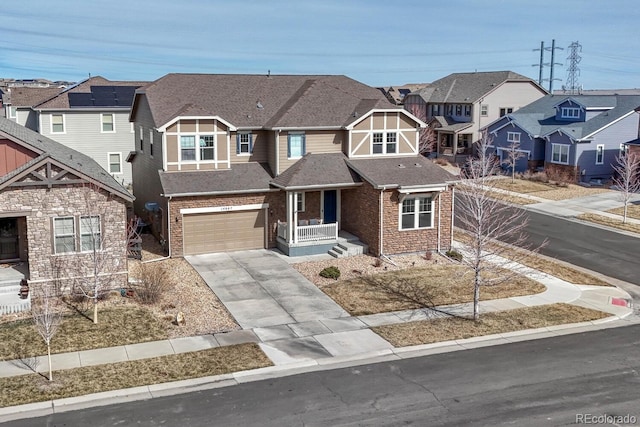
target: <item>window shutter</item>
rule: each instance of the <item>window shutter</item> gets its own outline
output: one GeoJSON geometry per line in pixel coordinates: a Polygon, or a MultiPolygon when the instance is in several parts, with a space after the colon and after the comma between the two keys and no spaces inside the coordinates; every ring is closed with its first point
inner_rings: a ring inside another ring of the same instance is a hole
{"type": "Polygon", "coordinates": [[[290,158],[291,156],[291,144],[290,139],[291,141],[291,135],[287,135],[287,157],[290,158]]]}
{"type": "Polygon", "coordinates": [[[238,132],[236,135],[236,154],[240,154],[241,150],[240,149],[240,135],[238,132]]]}

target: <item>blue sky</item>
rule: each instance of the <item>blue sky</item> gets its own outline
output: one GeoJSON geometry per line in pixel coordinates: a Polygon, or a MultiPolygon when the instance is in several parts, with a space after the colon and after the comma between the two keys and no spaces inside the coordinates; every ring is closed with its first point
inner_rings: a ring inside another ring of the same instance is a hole
{"type": "MultiPolygon", "coordinates": [[[[568,45],[577,40],[582,46],[579,81],[586,89],[607,88],[640,88],[640,40],[637,29],[640,13],[637,0],[483,0],[395,0],[288,0],[23,0],[4,1],[0,13],[0,77],[79,81],[91,74],[114,80],[154,80],[170,72],[226,73],[321,74],[344,74],[373,86],[380,86],[432,81],[454,72],[511,70],[537,79],[539,54],[540,41],[550,48],[552,39],[565,50],[556,50],[555,61],[566,66],[556,66],[554,88],[560,88],[566,78],[568,45]]],[[[550,62],[550,51],[544,61],[550,62]]]]}

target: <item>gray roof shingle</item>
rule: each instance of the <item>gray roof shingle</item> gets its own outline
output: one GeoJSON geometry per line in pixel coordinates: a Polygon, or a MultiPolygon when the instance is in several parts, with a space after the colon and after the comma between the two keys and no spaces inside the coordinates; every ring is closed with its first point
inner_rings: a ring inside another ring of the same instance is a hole
{"type": "Polygon", "coordinates": [[[420,90],[414,93],[420,96],[428,103],[474,103],[501,84],[508,81],[515,81],[530,82],[537,85],[535,81],[527,77],[511,71],[495,71],[489,72],[454,73],[435,81],[428,87],[420,90]]]}
{"type": "Polygon", "coordinates": [[[362,177],[376,188],[386,187],[391,188],[396,188],[425,186],[443,184],[456,180],[455,176],[440,167],[422,156],[408,157],[366,159],[347,160],[348,165],[352,168],[362,177]]]}
{"type": "MultiPolygon", "coordinates": [[[[364,99],[371,108],[398,108],[389,102],[380,91],[344,76],[336,75],[238,75],[213,74],[169,74],[141,88],[137,92],[146,96],[156,128],[160,127],[183,114],[186,106],[196,110],[202,115],[217,116],[240,128],[307,128],[328,127],[341,128],[357,119],[355,112],[362,114],[368,111],[356,111],[364,99]]],[[[136,101],[134,101],[134,117],[136,101]]]]}
{"type": "Polygon", "coordinates": [[[258,163],[233,164],[232,169],[205,171],[163,172],[159,173],[164,196],[177,196],[231,193],[265,192],[272,189],[269,184],[272,177],[271,172],[266,164],[258,163]]]}
{"type": "Polygon", "coordinates": [[[15,171],[0,178],[0,184],[5,182],[21,171],[27,166],[37,162],[47,157],[54,159],[72,170],[84,175],[127,200],[134,200],[133,196],[95,161],[84,154],[48,138],[38,133],[5,118],[0,118],[0,132],[6,135],[10,138],[12,137],[26,144],[40,155],[27,165],[24,165],[19,171],[15,171]]]}
{"type": "Polygon", "coordinates": [[[341,153],[314,154],[310,153],[299,160],[276,178],[272,180],[272,184],[278,187],[289,189],[305,188],[321,186],[326,188],[353,185],[362,181],[357,176],[348,166],[346,162],[347,157],[341,153]]]}

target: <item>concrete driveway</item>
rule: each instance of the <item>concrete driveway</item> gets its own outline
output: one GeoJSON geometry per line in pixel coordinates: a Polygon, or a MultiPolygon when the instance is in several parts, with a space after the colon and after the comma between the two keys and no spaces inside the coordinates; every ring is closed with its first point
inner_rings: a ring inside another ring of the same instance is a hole
{"type": "Polygon", "coordinates": [[[269,250],[252,250],[228,253],[220,253],[190,256],[184,257],[203,278],[244,330],[328,319],[336,319],[350,315],[286,262],[269,250]]]}

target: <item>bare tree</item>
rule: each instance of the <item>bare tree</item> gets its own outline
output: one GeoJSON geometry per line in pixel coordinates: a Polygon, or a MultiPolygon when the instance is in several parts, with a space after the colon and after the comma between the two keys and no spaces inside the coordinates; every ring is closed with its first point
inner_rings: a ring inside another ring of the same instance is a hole
{"type": "Polygon", "coordinates": [[[520,143],[513,140],[507,148],[506,152],[508,156],[501,162],[508,168],[510,168],[511,172],[512,183],[515,182],[515,173],[518,160],[526,156],[524,152],[520,151],[520,143]]]}
{"type": "Polygon", "coordinates": [[[620,197],[624,204],[623,215],[623,223],[627,223],[627,214],[629,202],[631,201],[631,196],[635,193],[640,192],[640,157],[634,153],[628,153],[620,155],[616,159],[616,163],[613,167],[615,174],[613,181],[620,192],[620,197]]]}
{"type": "Polygon", "coordinates": [[[456,195],[456,217],[459,225],[470,237],[467,243],[469,247],[461,262],[469,267],[473,278],[474,287],[473,306],[473,320],[479,320],[480,287],[500,284],[509,281],[518,273],[518,268],[512,263],[527,256],[526,251],[514,251],[509,245],[532,249],[526,243],[527,237],[524,231],[528,223],[528,216],[524,210],[506,204],[495,198],[496,193],[492,192],[494,185],[492,176],[499,167],[499,161],[490,150],[491,141],[486,134],[477,142],[476,153],[478,157],[470,157],[463,169],[462,179],[457,188],[456,195]],[[507,242],[508,245],[496,244],[497,241],[507,242]]]}
{"type": "Polygon", "coordinates": [[[51,341],[57,332],[62,321],[62,308],[58,298],[53,284],[44,284],[33,288],[32,295],[32,305],[31,310],[36,329],[44,341],[47,347],[47,352],[49,372],[49,381],[53,381],[52,372],[51,349],[51,341]]]}
{"type": "MultiPolygon", "coordinates": [[[[418,150],[420,154],[427,155],[434,151],[437,139],[437,136],[435,131],[432,127],[428,126],[425,128],[421,128],[419,131],[419,141],[418,150]]],[[[423,121],[427,121],[426,112],[420,109],[417,105],[413,104],[408,107],[408,111],[418,118],[423,121]]]]}

